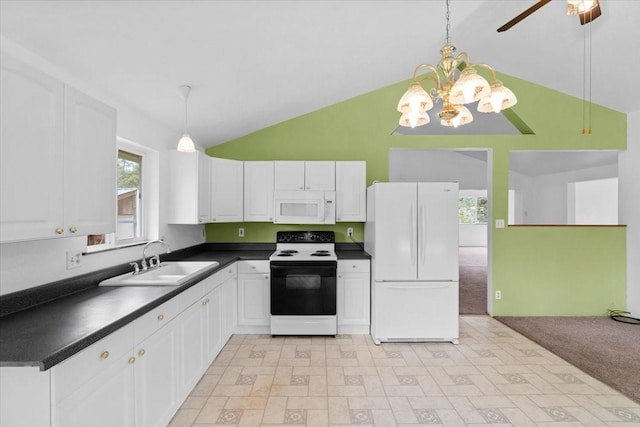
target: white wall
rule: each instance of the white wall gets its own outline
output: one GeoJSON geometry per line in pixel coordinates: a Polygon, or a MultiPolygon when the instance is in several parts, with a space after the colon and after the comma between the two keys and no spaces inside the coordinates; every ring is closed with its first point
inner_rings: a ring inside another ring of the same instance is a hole
{"type": "Polygon", "coordinates": [[[619,174],[620,224],[627,224],[627,308],[636,318],[640,317],[640,187],[640,111],[628,114],[628,127],[627,150],[621,153],[619,160],[619,174]]]}
{"type": "MultiPolygon", "coordinates": [[[[116,108],[118,113],[117,135],[123,138],[156,150],[159,154],[159,170],[157,175],[160,190],[157,196],[159,204],[159,222],[152,237],[163,237],[173,249],[179,249],[204,242],[204,231],[202,226],[183,226],[167,225],[163,213],[167,210],[163,208],[168,202],[166,192],[162,190],[167,188],[167,150],[174,149],[180,135],[148,119],[123,103],[85,82],[77,79],[63,70],[26,50],[12,41],[2,37],[0,47],[2,51],[116,108]]],[[[83,257],[81,267],[71,270],[66,270],[66,252],[72,250],[81,250],[85,248],[86,238],[78,237],[0,244],[0,295],[17,291],[138,259],[141,257],[141,246],[87,255],[83,257]]]]}
{"type": "Polygon", "coordinates": [[[516,199],[521,198],[522,202],[522,212],[515,210],[516,223],[529,224],[567,224],[568,214],[567,204],[568,200],[568,185],[574,182],[618,177],[618,165],[608,165],[604,166],[531,177],[511,171],[509,175],[509,188],[516,191],[516,199]],[[523,222],[517,222],[519,218],[523,222]]]}

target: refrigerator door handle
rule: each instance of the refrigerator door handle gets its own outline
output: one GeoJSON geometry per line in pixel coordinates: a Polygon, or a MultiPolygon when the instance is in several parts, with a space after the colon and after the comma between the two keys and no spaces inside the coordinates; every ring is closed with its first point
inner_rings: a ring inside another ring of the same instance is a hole
{"type": "Polygon", "coordinates": [[[414,284],[413,285],[393,284],[385,284],[384,286],[390,289],[405,289],[409,290],[424,289],[437,289],[446,288],[452,285],[450,284],[436,284],[432,285],[428,284],[422,284],[418,285],[414,284]]]}
{"type": "Polygon", "coordinates": [[[424,266],[426,254],[426,242],[425,238],[426,234],[426,222],[424,216],[423,205],[421,202],[419,205],[419,210],[418,233],[420,258],[420,264],[424,266]]]}
{"type": "Polygon", "coordinates": [[[411,262],[412,266],[416,266],[417,260],[417,253],[416,249],[414,245],[416,233],[416,219],[414,219],[414,214],[415,208],[413,204],[411,204],[409,212],[409,219],[411,226],[411,236],[409,236],[410,240],[410,246],[411,262]]]}

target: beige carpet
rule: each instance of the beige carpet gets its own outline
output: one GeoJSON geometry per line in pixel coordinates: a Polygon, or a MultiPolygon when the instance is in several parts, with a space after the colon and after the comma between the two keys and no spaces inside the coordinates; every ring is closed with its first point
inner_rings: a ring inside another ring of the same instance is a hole
{"type": "Polygon", "coordinates": [[[606,317],[497,317],[495,318],[583,371],[640,403],[640,326],[618,322],[606,317]]]}
{"type": "Polygon", "coordinates": [[[460,314],[487,314],[487,247],[459,247],[459,310],[460,314]]]}

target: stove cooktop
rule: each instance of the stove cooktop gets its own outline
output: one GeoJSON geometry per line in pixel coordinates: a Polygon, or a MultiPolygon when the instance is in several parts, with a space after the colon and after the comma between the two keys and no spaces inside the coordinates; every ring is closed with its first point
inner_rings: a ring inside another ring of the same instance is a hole
{"type": "Polygon", "coordinates": [[[294,231],[292,232],[277,232],[277,238],[276,251],[270,256],[270,260],[292,261],[337,260],[335,252],[335,234],[331,231],[294,231]]]}

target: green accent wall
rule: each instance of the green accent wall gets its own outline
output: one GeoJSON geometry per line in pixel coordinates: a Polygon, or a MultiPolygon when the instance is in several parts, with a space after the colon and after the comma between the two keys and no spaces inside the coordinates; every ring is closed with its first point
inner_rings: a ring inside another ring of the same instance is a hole
{"type": "MultiPolygon", "coordinates": [[[[396,111],[397,101],[409,85],[409,79],[292,119],[207,149],[210,156],[243,160],[365,160],[367,164],[367,183],[388,180],[388,152],[393,148],[456,149],[476,148],[489,150],[492,177],[491,224],[495,223],[494,218],[508,218],[509,150],[573,150],[626,149],[626,114],[594,104],[590,105],[592,134],[582,134],[584,108],[590,109],[583,100],[508,75],[498,74],[498,78],[518,96],[518,104],[512,108],[510,118],[517,117],[519,129],[527,129],[527,135],[464,135],[392,136],[400,115],[396,111]]],[[[626,227],[534,227],[518,226],[493,230],[493,245],[491,249],[493,290],[502,290],[502,299],[494,302],[493,315],[605,315],[607,308],[623,309],[626,305],[626,227]]],[[[206,224],[206,233],[208,242],[274,242],[276,230],[298,228],[266,223],[206,224]],[[239,238],[237,230],[242,225],[245,229],[245,238],[239,238]]],[[[363,241],[363,223],[339,223],[334,226],[312,226],[313,229],[335,229],[337,241],[347,242],[346,227],[354,227],[354,240],[363,241]]],[[[439,126],[432,109],[430,126],[439,126]]]]}

